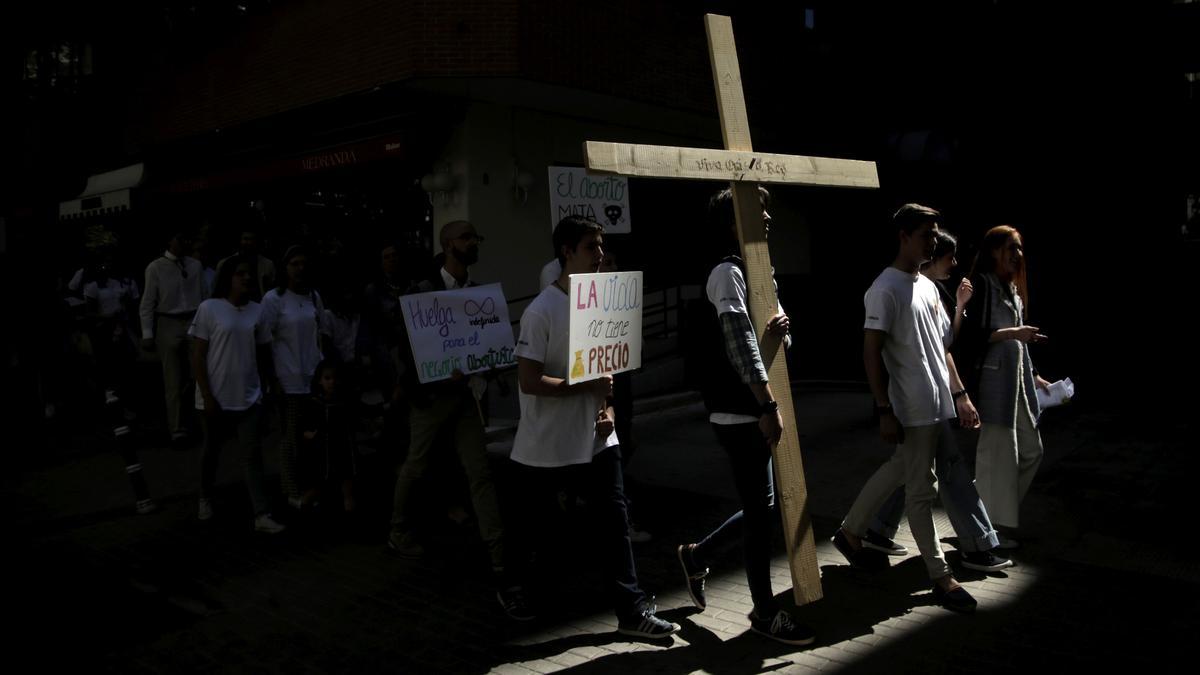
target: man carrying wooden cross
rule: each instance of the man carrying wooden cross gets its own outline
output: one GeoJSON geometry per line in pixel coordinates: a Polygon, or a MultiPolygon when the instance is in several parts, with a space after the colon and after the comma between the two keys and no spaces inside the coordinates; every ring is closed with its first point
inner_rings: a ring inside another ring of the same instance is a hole
{"type": "MultiPolygon", "coordinates": [[[[732,191],[725,188],[710,200],[708,241],[713,242],[713,266],[707,280],[707,320],[695,339],[700,341],[709,370],[705,375],[702,391],[712,428],[729,459],[742,509],[698,543],[678,546],[677,553],[691,598],[698,609],[706,608],[705,583],[707,564],[716,547],[742,535],[745,571],[755,609],[749,614],[751,629],[772,639],[791,645],[808,645],[816,639],[812,630],[795,622],[787,610],[780,608],[773,595],[770,575],[772,522],[778,522],[775,506],[771,446],[777,444],[783,432],[783,420],[770,385],[748,309],[746,273],[738,248],[732,191]]],[[[779,305],[779,312],[767,322],[767,333],[790,347],[789,320],[779,305]]],[[[770,217],[766,209],[769,193],[761,188],[763,231],[769,227],[770,217]]]]}
{"type": "Polygon", "coordinates": [[[873,162],[831,158],[760,153],[753,150],[730,17],[706,15],[705,20],[725,150],[586,141],[584,151],[587,169],[591,172],[662,178],[711,180],[731,183],[732,209],[744,264],[745,300],[755,332],[764,338],[759,345],[761,360],[771,380],[779,387],[772,392],[780,410],[782,431],[773,453],[774,469],[779,474],[778,494],[796,602],[802,605],[821,599],[822,594],[803,469],[785,360],[779,350],[780,340],[767,331],[768,324],[777,314],[769,253],[762,221],[758,183],[831,186],[872,189],[880,185],[873,162]]]}

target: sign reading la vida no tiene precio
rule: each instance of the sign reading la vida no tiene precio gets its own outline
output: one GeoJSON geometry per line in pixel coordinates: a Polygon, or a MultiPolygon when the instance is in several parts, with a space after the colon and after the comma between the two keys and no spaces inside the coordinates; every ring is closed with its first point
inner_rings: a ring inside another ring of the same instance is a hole
{"type": "Polygon", "coordinates": [[[404,295],[399,300],[408,331],[409,340],[419,381],[426,383],[450,378],[455,370],[468,374],[516,365],[513,330],[508,315],[508,306],[499,283],[460,289],[404,295]]]}
{"type": "Polygon", "coordinates": [[[642,271],[570,275],[570,303],[569,356],[568,361],[571,365],[568,379],[571,384],[640,368],[642,349],[642,271]]]}
{"type": "Polygon", "coordinates": [[[563,218],[570,215],[579,215],[595,221],[603,226],[607,233],[626,234],[631,232],[628,180],[625,176],[589,174],[584,168],[549,166],[549,174],[551,229],[563,218]]]}

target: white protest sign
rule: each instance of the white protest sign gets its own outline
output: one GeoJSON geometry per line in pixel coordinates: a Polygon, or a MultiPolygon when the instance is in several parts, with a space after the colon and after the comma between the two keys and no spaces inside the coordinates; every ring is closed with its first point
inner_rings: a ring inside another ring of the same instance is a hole
{"type": "Polygon", "coordinates": [[[499,283],[462,289],[404,295],[400,299],[419,382],[426,383],[450,378],[454,370],[467,374],[516,365],[513,330],[509,320],[507,303],[499,283]]]}
{"type": "Polygon", "coordinates": [[[569,361],[572,365],[569,372],[569,383],[573,384],[641,367],[642,343],[642,271],[570,275],[570,298],[569,361]]]}
{"type": "Polygon", "coordinates": [[[563,218],[570,215],[580,215],[601,224],[607,233],[626,234],[631,233],[628,180],[625,176],[588,174],[584,168],[549,166],[549,177],[551,217],[551,229],[563,218]]]}

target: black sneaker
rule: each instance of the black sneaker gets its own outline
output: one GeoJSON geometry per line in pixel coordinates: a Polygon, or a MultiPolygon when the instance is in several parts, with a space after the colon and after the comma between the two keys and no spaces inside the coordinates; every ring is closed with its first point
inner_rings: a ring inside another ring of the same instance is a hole
{"type": "Polygon", "coordinates": [[[846,537],[843,531],[839,528],[831,540],[837,550],[845,557],[852,567],[874,571],[888,568],[889,564],[885,555],[877,551],[863,548],[855,549],[846,537]]]}
{"type": "Polygon", "coordinates": [[[498,591],[496,595],[501,607],[508,616],[515,621],[529,621],[535,619],[536,615],[528,603],[523,590],[520,586],[515,586],[498,591]]]}
{"type": "Polygon", "coordinates": [[[401,558],[410,559],[421,559],[425,554],[425,548],[412,533],[408,532],[400,534],[394,532],[389,535],[387,542],[388,548],[401,558]]]}
{"type": "Polygon", "coordinates": [[[859,551],[853,547],[840,528],[835,533],[831,540],[836,549],[841,553],[853,567],[856,563],[856,558],[859,551]]]}
{"type": "Polygon", "coordinates": [[[684,573],[686,586],[690,596],[695,606],[703,611],[706,607],[705,578],[709,572],[708,568],[700,568],[693,563],[693,552],[697,545],[691,544],[677,546],[677,556],[684,573]]]}
{"type": "Polygon", "coordinates": [[[909,551],[906,547],[872,530],[868,530],[866,537],[862,539],[862,547],[878,551],[890,556],[907,556],[909,551]]]}
{"type": "Polygon", "coordinates": [[[961,586],[950,591],[945,591],[935,582],[933,589],[933,596],[935,601],[940,605],[950,610],[965,613],[971,613],[975,611],[978,602],[961,586]]]}
{"type": "Polygon", "coordinates": [[[618,633],[631,636],[653,639],[668,637],[680,630],[680,625],[663,620],[655,615],[656,607],[652,601],[646,603],[638,613],[623,619],[619,619],[618,626],[618,633]]]}
{"type": "Polygon", "coordinates": [[[772,620],[761,619],[753,612],[748,615],[752,630],[769,638],[786,644],[802,646],[812,644],[815,640],[815,633],[809,628],[795,622],[788,612],[782,609],[777,611],[772,620]]]}
{"type": "Polygon", "coordinates": [[[989,572],[997,571],[1014,565],[1012,560],[996,554],[997,548],[990,551],[964,552],[962,556],[962,563],[964,567],[978,571],[989,572]]]}

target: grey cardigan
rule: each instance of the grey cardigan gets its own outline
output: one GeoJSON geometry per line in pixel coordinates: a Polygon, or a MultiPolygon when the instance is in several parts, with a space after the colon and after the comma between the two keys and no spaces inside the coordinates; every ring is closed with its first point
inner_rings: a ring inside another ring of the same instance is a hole
{"type": "MultiPolygon", "coordinates": [[[[1022,393],[1035,425],[1040,417],[1040,408],[1036,394],[1033,366],[1026,343],[1011,339],[988,344],[983,354],[979,377],[977,408],[983,423],[1003,425],[1008,428],[1015,428],[1018,409],[1018,383],[1023,384],[1022,393]]],[[[985,273],[976,288],[984,291],[986,308],[980,303],[974,303],[979,316],[967,316],[968,321],[987,321],[987,326],[981,326],[980,338],[986,340],[995,330],[1023,325],[1023,303],[1012,284],[1003,284],[993,273],[985,273]]]]}

